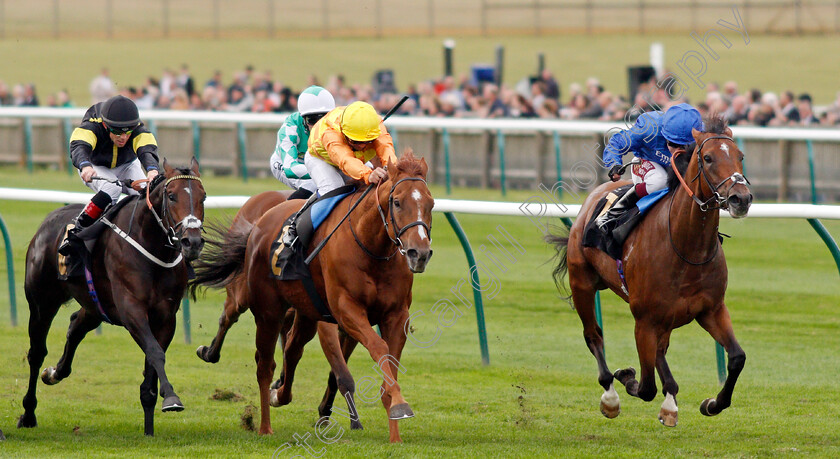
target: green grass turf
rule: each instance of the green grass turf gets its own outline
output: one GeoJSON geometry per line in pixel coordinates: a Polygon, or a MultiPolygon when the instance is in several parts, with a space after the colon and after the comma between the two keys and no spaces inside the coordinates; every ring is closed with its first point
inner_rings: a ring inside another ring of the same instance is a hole
{"type": "MultiPolygon", "coordinates": [[[[679,384],[680,422],[674,430],[660,426],[656,419],[662,396],[647,404],[621,393],[622,415],[610,421],[598,412],[599,387],[595,362],[583,343],[578,315],[559,298],[551,279],[550,248],[541,241],[539,230],[524,218],[464,215],[458,217],[476,248],[501,225],[525,248],[503,274],[495,269],[499,290],[495,297],[484,296],[491,366],[481,366],[474,310],[468,307],[430,348],[406,344],[400,384],[417,417],[400,423],[404,445],[388,445],[386,416],[380,404],[357,403],[365,431],[351,433],[345,420],[338,420],[343,431],[338,442],[326,445],[314,438],[316,413],[329,368],[317,344],[310,344],[299,367],[292,404],[271,411],[275,435],[263,438],[238,426],[246,405],[258,403],[253,354],[254,325],[249,313],[230,332],[219,364],[210,366],[193,355],[197,344],[208,344],[215,332],[223,298],[215,291],[191,304],[193,344],[184,344],[182,323],[167,354],[167,373],[187,408],[183,413],[156,414],[156,438],[144,438],[138,393],[144,356],[125,330],[105,325],[102,335],[89,334],[78,350],[72,376],[55,386],[39,385],[38,428],[15,429],[26,387],[27,309],[22,290],[23,260],[27,242],[53,204],[0,201],[0,213],[12,233],[20,326],[10,327],[5,281],[0,286],[0,386],[0,426],[8,438],[0,447],[2,457],[91,457],[267,457],[295,435],[307,435],[317,451],[331,457],[536,457],[785,456],[797,453],[827,457],[840,455],[837,372],[839,337],[837,269],[826,248],[805,220],[722,219],[721,230],[734,236],[724,244],[730,272],[727,300],[737,336],[747,354],[747,363],[735,391],[733,406],[713,419],[698,413],[699,402],[719,391],[712,339],[695,323],[677,330],[672,337],[668,361],[679,384]],[[217,388],[242,394],[243,401],[216,401],[209,398],[217,388]]],[[[417,339],[431,340],[437,326],[430,307],[443,297],[458,302],[449,290],[467,276],[466,260],[456,238],[440,214],[434,214],[434,255],[426,273],[415,277],[413,310],[427,313],[415,322],[417,339]]],[[[614,294],[603,294],[603,310],[608,362],[612,368],[638,366],[630,311],[614,294]]],[[[0,183],[6,186],[84,191],[77,179],[62,172],[40,171],[30,176],[15,168],[0,168],[0,183]]],[[[210,195],[249,194],[276,187],[274,181],[208,178],[204,184],[210,195]]],[[[69,315],[78,307],[72,301],[58,313],[49,337],[46,365],[55,365],[61,353],[69,315]]],[[[376,376],[369,356],[360,346],[349,364],[356,381],[376,376]]],[[[501,199],[497,192],[455,189],[455,198],[501,199]]],[[[832,235],[840,234],[840,222],[824,222],[832,235]]],[[[525,199],[527,192],[510,193],[510,199],[525,199]]],[[[477,252],[478,260],[491,265],[485,254],[477,252]]],[[[443,189],[434,187],[433,194],[443,198],[443,189]]],[[[216,218],[223,212],[214,210],[207,217],[216,218]]]]}
{"type": "MultiPolygon", "coordinates": [[[[91,102],[87,86],[103,67],[110,67],[112,78],[119,87],[142,86],[147,76],[160,77],[164,68],[178,69],[183,62],[188,64],[200,89],[216,69],[222,70],[227,85],[235,73],[251,63],[258,71],[271,70],[273,78],[298,90],[306,86],[309,75],[317,75],[324,84],[330,75],[345,74],[349,83],[368,83],[375,71],[385,68],[394,69],[397,87],[403,91],[410,84],[440,77],[443,72],[442,39],[425,37],[320,39],[314,38],[254,39],[152,39],[139,42],[128,39],[102,40],[63,38],[59,40],[10,37],[0,41],[0,51],[5,63],[0,78],[9,84],[35,82],[43,101],[47,94],[66,88],[77,105],[86,106],[91,102]]],[[[597,77],[608,91],[627,94],[627,65],[648,65],[650,43],[661,42],[665,48],[665,64],[691,87],[689,94],[695,102],[706,95],[676,64],[686,53],[703,51],[686,30],[683,34],[607,34],[594,36],[572,35],[537,37],[455,37],[454,70],[456,75],[467,74],[474,63],[493,63],[496,46],[505,46],[504,82],[512,86],[519,80],[536,72],[538,53],[544,53],[547,67],[554,71],[562,86],[564,102],[568,99],[569,83],[576,82],[583,84],[588,77],[597,77]]],[[[752,30],[747,45],[737,33],[712,23],[696,25],[700,34],[716,26],[732,44],[728,49],[713,38],[709,42],[719,56],[717,61],[705,54],[706,72],[700,72],[699,63],[691,62],[703,84],[736,80],[744,93],[753,87],[778,93],[785,90],[811,93],[816,105],[830,105],[838,91],[835,61],[826,57],[840,54],[840,40],[835,36],[808,35],[799,37],[764,35],[752,30]]],[[[730,9],[723,9],[722,18],[732,21],[730,9]]]]}

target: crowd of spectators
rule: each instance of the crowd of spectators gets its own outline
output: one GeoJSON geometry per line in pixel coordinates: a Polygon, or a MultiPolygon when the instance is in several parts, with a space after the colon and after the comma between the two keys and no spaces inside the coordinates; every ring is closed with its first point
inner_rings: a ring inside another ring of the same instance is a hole
{"type": "MultiPolygon", "coordinates": [[[[298,92],[311,84],[323,85],[334,95],[337,104],[342,105],[358,100],[369,102],[384,114],[404,93],[411,97],[398,111],[398,115],[456,117],[571,119],[585,119],[610,121],[631,120],[644,111],[664,109],[681,102],[693,103],[702,113],[711,112],[724,113],[732,125],[785,126],[840,126],[840,91],[835,101],[816,113],[809,93],[795,94],[789,90],[777,94],[753,89],[741,92],[734,81],[726,82],[722,88],[716,83],[708,83],[703,101],[691,101],[684,98],[672,99],[669,94],[675,80],[667,75],[661,80],[653,79],[640,85],[631,101],[625,96],[606,90],[596,78],[589,78],[584,84],[572,83],[566,95],[550,70],[544,70],[537,76],[527,77],[512,85],[476,80],[476,75],[450,76],[409,84],[403,92],[398,92],[390,72],[378,72],[370,83],[349,84],[342,75],[333,75],[323,82],[313,75],[299,87],[292,87],[274,79],[270,71],[258,71],[249,65],[226,81],[222,70],[216,70],[210,78],[199,84],[194,80],[186,63],[176,72],[166,68],[159,77],[150,76],[139,86],[116,87],[105,68],[90,83],[91,102],[98,102],[118,93],[134,100],[140,109],[205,110],[237,112],[295,112],[298,92]]],[[[39,106],[34,84],[17,84],[10,89],[0,80],[0,105],[39,106]]],[[[48,96],[45,106],[64,107],[85,104],[74,104],[65,90],[48,96]]]]}

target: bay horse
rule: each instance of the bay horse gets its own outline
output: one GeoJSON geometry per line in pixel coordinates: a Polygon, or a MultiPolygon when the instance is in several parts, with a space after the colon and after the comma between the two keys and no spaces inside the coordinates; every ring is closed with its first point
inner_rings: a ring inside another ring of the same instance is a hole
{"type": "Polygon", "coordinates": [[[555,280],[559,287],[568,272],[572,301],[582,323],[586,345],[597,361],[599,374],[598,381],[605,391],[601,398],[601,411],[607,418],[615,418],[620,412],[619,396],[612,385],[617,379],[631,395],[650,402],[656,395],[655,369],[660,374],[664,399],[658,418],[664,425],[674,427],[677,422],[677,384],[670,371],[665,358],[672,330],[696,320],[726,351],[728,356],[728,375],[722,389],[715,398],[706,399],[700,406],[701,413],[708,416],[716,415],[729,406],[736,381],[745,364],[745,354],[735,338],[728,310],[724,303],[728,272],[718,233],[719,209],[725,209],[735,218],[746,217],[752,200],[747,180],[743,176],[743,156],[723,118],[713,115],[705,120],[706,132],[692,131],[697,147],[692,151],[677,151],[674,155],[669,180],[669,192],[653,207],[625,241],[622,259],[626,280],[626,294],[623,288],[616,261],[600,250],[582,245],[584,229],[600,199],[612,190],[628,182],[607,183],[596,188],[587,198],[567,237],[548,235],[547,240],[555,245],[559,262],[554,271],[555,280]],[[635,320],[635,337],[641,372],[638,381],[632,367],[612,373],[606,363],[602,330],[596,322],[594,299],[597,290],[610,289],[627,302],[635,320]],[[687,184],[683,177],[692,178],[687,184]]]}
{"type": "MultiPolygon", "coordinates": [[[[260,193],[249,198],[237,212],[228,228],[213,224],[208,225],[209,230],[221,236],[220,240],[209,239],[203,255],[196,265],[196,278],[189,284],[194,299],[198,286],[214,283],[226,274],[213,269],[224,265],[223,260],[215,259],[215,256],[223,256],[224,235],[232,228],[242,226],[251,226],[270,209],[288,199],[292,191],[278,191],[273,190],[260,193]]],[[[337,392],[341,392],[349,404],[353,403],[354,382],[346,363],[357,342],[341,331],[338,347],[334,338],[327,335],[339,333],[338,326],[327,322],[318,322],[317,328],[323,350],[331,366],[325,393],[318,409],[319,417],[329,417],[337,392]]],[[[202,345],[197,348],[196,353],[201,360],[210,363],[217,363],[220,359],[220,354],[227,332],[249,308],[248,304],[239,301],[244,297],[239,292],[247,288],[247,278],[240,272],[235,278],[230,279],[226,286],[226,296],[218,330],[209,346],[202,345]]],[[[284,317],[281,333],[281,349],[285,349],[286,340],[294,322],[295,310],[290,308],[284,317]]],[[[363,429],[362,424],[358,418],[351,418],[351,429],[363,429]]],[[[281,386],[285,375],[282,374],[273,386],[281,386]]]]}
{"type": "MultiPolygon", "coordinates": [[[[425,181],[428,167],[424,159],[418,159],[408,149],[397,162],[388,164],[389,179],[377,186],[374,193],[357,191],[344,199],[325,220],[314,234],[311,246],[316,246],[335,228],[333,236],[309,266],[317,292],[325,299],[332,317],[347,334],[366,348],[383,373],[384,380],[379,396],[389,416],[389,438],[391,442],[401,442],[397,421],[414,415],[397,382],[399,362],[406,338],[405,329],[412,297],[413,273],[423,272],[432,253],[430,246],[431,212],[434,202],[425,181]],[[358,208],[344,224],[339,226],[348,209],[358,201],[358,208]],[[379,324],[381,337],[371,327],[379,324]],[[390,191],[381,194],[380,188],[390,191]]],[[[226,265],[218,268],[234,275],[219,278],[222,287],[241,272],[247,280],[247,288],[240,291],[240,303],[249,305],[256,322],[256,358],[261,412],[260,434],[272,434],[269,406],[281,406],[290,403],[295,370],[305,344],[314,336],[317,322],[325,320],[313,304],[300,281],[280,281],[273,278],[270,271],[271,247],[284,221],[300,208],[300,204],[290,201],[272,208],[250,228],[233,228],[225,237],[225,255],[217,259],[226,265]],[[269,388],[275,367],[275,346],[287,310],[293,307],[297,312],[284,349],[283,373],[284,379],[278,389],[269,388]]],[[[326,338],[336,339],[338,335],[330,334],[326,338]]],[[[337,349],[334,341],[328,348],[337,349]]]]}
{"type": "Polygon", "coordinates": [[[205,193],[200,177],[198,162],[193,158],[189,168],[173,168],[163,159],[163,172],[147,186],[145,196],[129,196],[125,204],[114,213],[105,213],[101,219],[111,228],[105,228],[92,249],[90,276],[70,276],[64,281],[59,280],[57,250],[63,238],[65,227],[80,212],[82,205],[76,204],[59,208],[48,215],[31,240],[26,255],[25,293],[30,309],[29,329],[30,347],[27,356],[30,369],[28,390],[23,400],[25,411],[19,418],[18,427],[36,427],[36,389],[40,368],[47,353],[46,340],[52,322],[62,304],[74,298],[82,307],[72,314],[63,354],[55,367],[45,368],[40,375],[44,384],[53,385],[68,377],[76,349],[87,333],[106,321],[126,328],[145,354],[144,378],[140,387],[140,399],[144,414],[144,433],[154,435],[154,411],[158,394],[158,378],[163,411],[182,411],[184,407],[169,381],[164,368],[166,351],[174,335],[178,310],[187,285],[188,263],[198,257],[203,247],[202,227],[205,193]]]}

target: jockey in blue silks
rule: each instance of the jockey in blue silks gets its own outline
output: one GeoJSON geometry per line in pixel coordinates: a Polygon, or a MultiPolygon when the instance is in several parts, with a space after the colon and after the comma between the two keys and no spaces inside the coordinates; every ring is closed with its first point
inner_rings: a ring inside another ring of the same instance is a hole
{"type": "Polygon", "coordinates": [[[671,158],[673,152],[693,142],[692,129],[703,131],[702,118],[698,110],[685,102],[669,108],[665,113],[661,111],[646,112],[639,117],[633,127],[613,135],[604,150],[603,159],[605,167],[609,168],[608,175],[612,181],[618,181],[621,177],[619,170],[622,165],[622,156],[631,151],[641,161],[632,165],[632,176],[634,185],[611,209],[596,220],[596,224],[600,229],[607,222],[621,215],[643,197],[666,187],[671,158]]]}

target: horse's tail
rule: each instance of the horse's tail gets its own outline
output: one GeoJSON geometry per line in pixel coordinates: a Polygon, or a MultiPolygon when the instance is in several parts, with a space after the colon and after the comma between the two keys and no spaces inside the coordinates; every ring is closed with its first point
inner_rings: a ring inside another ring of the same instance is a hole
{"type": "Polygon", "coordinates": [[[222,288],[227,286],[243,271],[248,238],[253,227],[253,223],[242,221],[233,225],[226,222],[212,222],[204,226],[210,235],[207,239],[201,255],[194,266],[195,278],[189,282],[190,294],[195,299],[197,288],[222,288]]]}
{"type": "Polygon", "coordinates": [[[569,238],[568,229],[564,228],[559,230],[560,234],[550,233],[545,236],[545,241],[554,246],[556,252],[551,260],[556,260],[557,264],[552,273],[556,286],[561,293],[567,295],[562,298],[569,300],[571,297],[563,281],[568,272],[567,253],[569,238]]]}

